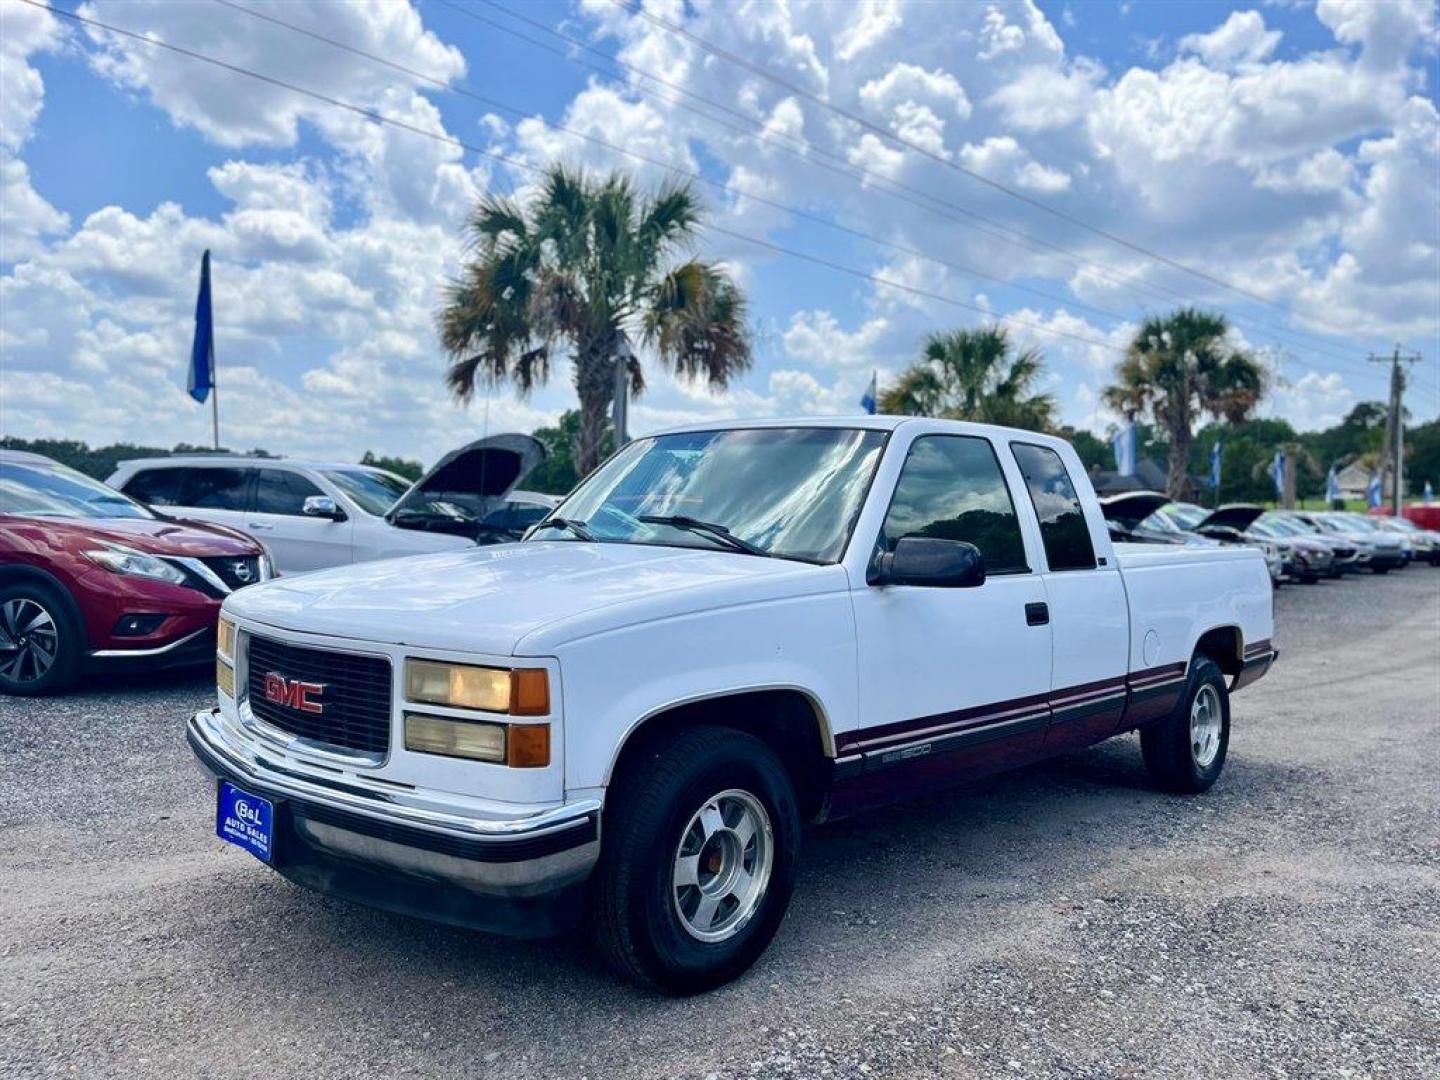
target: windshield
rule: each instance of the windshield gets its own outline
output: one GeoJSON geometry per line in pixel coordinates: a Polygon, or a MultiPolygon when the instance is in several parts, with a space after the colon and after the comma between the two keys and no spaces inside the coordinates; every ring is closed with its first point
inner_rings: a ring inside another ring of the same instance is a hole
{"type": "Polygon", "coordinates": [[[323,475],[343,491],[362,511],[375,516],[383,516],[410,485],[400,477],[387,472],[361,469],[323,470],[323,475]]]}
{"type": "Polygon", "coordinates": [[[62,465],[37,466],[24,463],[4,462],[0,464],[0,513],[80,519],[130,518],[153,519],[155,515],[126,496],[100,482],[62,465]]]}
{"type": "MultiPolygon", "coordinates": [[[[597,541],[723,549],[730,547],[721,535],[684,525],[685,520],[718,527],[761,554],[813,562],[835,562],[843,553],[887,438],[884,432],[841,428],[800,427],[721,430],[657,436],[632,442],[594,473],[557,509],[552,517],[579,524],[597,541]],[[674,517],[675,523],[644,521],[640,518],[674,517]]],[[[541,530],[537,539],[580,541],[580,534],[559,528],[541,530]]]]}
{"type": "Polygon", "coordinates": [[[1138,527],[1155,531],[1175,534],[1179,534],[1185,531],[1174,519],[1171,515],[1165,512],[1167,508],[1160,508],[1139,522],[1138,527]]]}
{"type": "Polygon", "coordinates": [[[1256,523],[1256,527],[1265,535],[1273,537],[1280,536],[1300,536],[1305,532],[1290,519],[1266,515],[1261,517],[1256,523]]]}
{"type": "Polygon", "coordinates": [[[1189,530],[1195,527],[1210,513],[1197,505],[1185,503],[1170,503],[1160,509],[1156,513],[1172,519],[1183,530],[1189,530]]]}

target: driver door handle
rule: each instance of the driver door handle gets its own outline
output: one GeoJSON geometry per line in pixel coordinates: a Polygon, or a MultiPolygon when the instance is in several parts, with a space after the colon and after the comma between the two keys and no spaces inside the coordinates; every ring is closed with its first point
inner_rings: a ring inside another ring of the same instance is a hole
{"type": "Polygon", "coordinates": [[[246,528],[259,531],[272,531],[274,527],[272,524],[261,522],[249,522],[246,528]]]}
{"type": "Polygon", "coordinates": [[[1049,621],[1048,603],[1043,602],[1034,602],[1025,604],[1025,612],[1027,625],[1034,626],[1048,625],[1049,621]]]}

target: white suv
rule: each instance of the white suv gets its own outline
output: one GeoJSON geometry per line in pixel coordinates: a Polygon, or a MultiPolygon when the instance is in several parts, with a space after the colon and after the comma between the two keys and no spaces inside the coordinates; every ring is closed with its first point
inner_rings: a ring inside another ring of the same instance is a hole
{"type": "Polygon", "coordinates": [[[551,495],[513,490],[515,485],[545,458],[543,446],[527,435],[501,435],[478,441],[448,454],[414,485],[386,470],[362,465],[266,457],[210,454],[129,460],[120,464],[107,483],[133,498],[174,516],[233,527],[254,535],[268,547],[280,573],[293,574],[382,558],[433,552],[516,539],[560,501],[551,495]]]}

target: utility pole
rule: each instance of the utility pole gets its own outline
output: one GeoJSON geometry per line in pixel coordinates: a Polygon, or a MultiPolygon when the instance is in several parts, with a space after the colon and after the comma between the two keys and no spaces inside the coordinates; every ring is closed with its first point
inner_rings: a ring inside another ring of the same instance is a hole
{"type": "MultiPolygon", "coordinates": [[[[1403,406],[1402,402],[1406,376],[1401,366],[1402,362],[1413,365],[1422,358],[1418,351],[1403,353],[1398,342],[1391,357],[1384,357],[1371,354],[1368,359],[1374,363],[1387,363],[1391,364],[1389,404],[1386,438],[1386,449],[1390,459],[1392,486],[1392,511],[1397,519],[1403,516],[1403,445],[1404,439],[1403,406]]],[[[1382,466],[1382,493],[1384,470],[1382,466]]]]}

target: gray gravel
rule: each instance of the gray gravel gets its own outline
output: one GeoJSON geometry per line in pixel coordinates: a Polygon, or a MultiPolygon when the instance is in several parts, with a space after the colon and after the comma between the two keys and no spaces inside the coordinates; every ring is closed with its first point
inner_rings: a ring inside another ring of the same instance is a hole
{"type": "Polygon", "coordinates": [[[811,831],[792,911],[766,958],[739,982],[699,999],[665,1000],[617,983],[575,942],[521,944],[424,924],[304,893],[211,835],[213,808],[182,740],[182,718],[210,699],[209,682],[188,677],[100,682],[62,700],[0,700],[0,1075],[187,1076],[469,1075],[491,1077],[1440,1076],[1440,570],[1417,566],[1387,577],[1283,588],[1277,602],[1282,664],[1237,700],[1230,763],[1218,787],[1197,800],[1162,796],[1147,788],[1133,737],[941,797],[811,831]]]}

